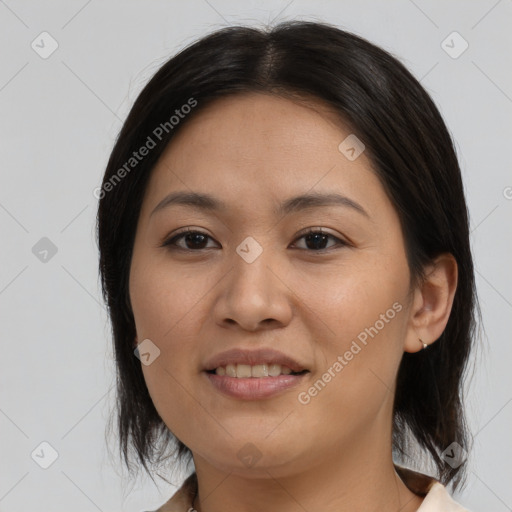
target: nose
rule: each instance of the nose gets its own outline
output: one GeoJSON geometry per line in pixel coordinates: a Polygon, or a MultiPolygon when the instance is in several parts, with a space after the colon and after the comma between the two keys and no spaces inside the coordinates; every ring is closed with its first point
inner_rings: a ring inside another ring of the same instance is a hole
{"type": "Polygon", "coordinates": [[[237,325],[241,328],[248,331],[283,327],[289,324],[293,315],[292,293],[286,284],[278,265],[273,261],[269,251],[264,251],[253,263],[248,263],[236,255],[232,269],[219,284],[216,299],[212,311],[215,321],[223,327],[233,327],[237,325]]]}

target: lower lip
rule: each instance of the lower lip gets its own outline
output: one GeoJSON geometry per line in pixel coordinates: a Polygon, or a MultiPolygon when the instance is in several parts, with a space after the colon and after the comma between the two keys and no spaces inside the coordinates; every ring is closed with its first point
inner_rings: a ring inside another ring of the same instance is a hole
{"type": "Polygon", "coordinates": [[[204,372],[206,376],[216,389],[228,396],[239,399],[248,400],[258,400],[272,397],[299,384],[306,374],[294,375],[282,375],[274,377],[248,378],[240,378],[225,376],[204,372]]]}

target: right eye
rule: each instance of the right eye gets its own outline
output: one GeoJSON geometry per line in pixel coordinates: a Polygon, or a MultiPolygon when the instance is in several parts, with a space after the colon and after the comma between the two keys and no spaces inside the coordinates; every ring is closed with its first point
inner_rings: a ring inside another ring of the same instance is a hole
{"type": "Polygon", "coordinates": [[[178,249],[187,251],[195,251],[213,247],[204,247],[208,239],[214,240],[208,235],[200,231],[188,229],[181,232],[164,241],[161,246],[166,247],[170,250],[178,249]],[[184,241],[185,246],[184,246],[177,243],[183,241],[184,241]]]}

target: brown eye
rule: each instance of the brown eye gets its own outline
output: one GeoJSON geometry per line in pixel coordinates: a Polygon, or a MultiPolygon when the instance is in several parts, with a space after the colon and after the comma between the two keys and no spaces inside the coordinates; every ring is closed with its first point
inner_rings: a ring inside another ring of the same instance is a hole
{"type": "Polygon", "coordinates": [[[188,230],[178,234],[163,243],[162,246],[168,247],[171,249],[176,248],[186,250],[199,250],[208,248],[212,248],[206,246],[208,239],[212,238],[208,235],[199,231],[188,230]],[[181,244],[177,242],[182,242],[181,244]]]}
{"type": "MultiPolygon", "coordinates": [[[[188,230],[177,234],[163,242],[161,246],[170,248],[170,250],[177,249],[192,251],[197,251],[205,249],[213,248],[213,246],[208,246],[208,240],[213,240],[208,234],[195,230],[188,230]]],[[[321,252],[337,246],[347,246],[348,244],[339,238],[331,234],[318,229],[311,229],[295,240],[305,239],[305,247],[298,247],[304,249],[310,252],[321,252]],[[329,240],[334,242],[329,246],[329,240]]]]}
{"type": "Polygon", "coordinates": [[[304,239],[305,241],[305,248],[315,252],[318,252],[326,250],[336,245],[341,246],[347,245],[344,241],[338,238],[331,234],[325,232],[321,230],[315,230],[313,229],[300,236],[297,240],[304,239]],[[338,243],[335,243],[328,247],[325,245],[329,243],[329,239],[333,240],[338,243]]]}

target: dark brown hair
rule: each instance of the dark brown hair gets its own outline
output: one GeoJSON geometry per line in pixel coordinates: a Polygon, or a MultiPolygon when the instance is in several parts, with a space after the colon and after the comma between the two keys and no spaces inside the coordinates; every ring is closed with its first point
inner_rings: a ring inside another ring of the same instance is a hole
{"type": "Polygon", "coordinates": [[[173,452],[181,459],[190,459],[190,450],[170,433],[155,409],[144,380],[140,362],[134,355],[135,326],[128,290],[128,281],[134,237],[142,200],[152,169],[175,133],[203,108],[217,98],[244,92],[263,92],[288,97],[313,97],[328,105],[366,146],[366,152],[400,218],[411,276],[417,283],[424,277],[423,268],[443,251],[453,254],[458,264],[458,284],[449,321],[441,337],[427,349],[414,354],[404,353],[398,372],[393,424],[393,447],[395,457],[405,461],[415,459],[414,449],[419,447],[434,463],[439,481],[457,487],[465,471],[465,463],[453,468],[440,455],[454,441],[467,450],[469,438],[462,399],[463,379],[475,334],[477,303],[470,243],[468,215],[459,166],[451,137],[436,106],[421,85],[395,57],[360,37],[325,23],[290,21],[265,29],[235,26],[217,30],[185,48],[161,66],[137,98],[121,130],[107,165],[99,198],[97,229],[102,290],[110,315],[117,368],[117,414],[120,451],[129,469],[132,453],[150,475],[149,466],[167,460],[173,452]],[[146,143],[150,135],[156,146],[131,169],[125,166],[134,153],[146,143]],[[173,124],[169,118],[192,100],[196,103],[192,111],[173,124]]]}

